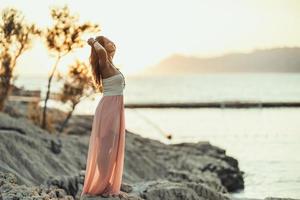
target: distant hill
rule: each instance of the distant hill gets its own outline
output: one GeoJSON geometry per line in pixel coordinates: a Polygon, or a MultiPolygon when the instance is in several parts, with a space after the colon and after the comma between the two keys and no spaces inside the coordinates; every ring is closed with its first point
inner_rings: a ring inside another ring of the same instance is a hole
{"type": "Polygon", "coordinates": [[[296,47],[294,48],[278,48],[263,50],[256,50],[250,53],[238,53],[228,54],[223,56],[210,58],[204,58],[192,56],[187,56],[176,54],[166,58],[154,66],[152,66],[141,72],[144,74],[166,74],[199,73],[241,72],[300,72],[300,48],[296,47]]]}

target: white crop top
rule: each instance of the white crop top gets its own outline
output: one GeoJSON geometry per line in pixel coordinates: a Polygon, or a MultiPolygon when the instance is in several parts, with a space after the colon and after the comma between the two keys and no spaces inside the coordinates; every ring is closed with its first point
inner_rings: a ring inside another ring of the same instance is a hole
{"type": "Polygon", "coordinates": [[[125,82],[123,75],[120,73],[117,74],[107,78],[102,78],[103,90],[103,96],[110,96],[119,95],[123,95],[124,86],[125,82]]]}

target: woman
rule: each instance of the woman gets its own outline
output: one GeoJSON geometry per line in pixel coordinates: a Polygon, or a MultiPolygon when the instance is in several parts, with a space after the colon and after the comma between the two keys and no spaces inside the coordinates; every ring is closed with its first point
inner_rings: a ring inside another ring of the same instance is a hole
{"type": "Polygon", "coordinates": [[[92,68],[94,84],[102,92],[103,90],[103,95],[97,107],[94,115],[92,129],[89,144],[85,177],[83,188],[81,195],[85,194],[93,196],[101,195],[106,197],[125,196],[125,193],[121,192],[120,190],[122,178],[125,144],[125,118],[124,107],[123,90],[125,86],[125,79],[122,73],[113,65],[112,60],[116,49],[115,44],[104,36],[99,36],[94,39],[90,38],[87,42],[91,47],[90,61],[92,68]]]}

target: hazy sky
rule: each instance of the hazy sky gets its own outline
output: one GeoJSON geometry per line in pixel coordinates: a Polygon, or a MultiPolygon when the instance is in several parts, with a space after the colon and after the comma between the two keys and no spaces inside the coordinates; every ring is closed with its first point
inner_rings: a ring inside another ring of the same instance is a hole
{"type": "MultiPolygon", "coordinates": [[[[73,13],[78,13],[81,21],[89,21],[100,24],[102,31],[99,33],[108,37],[116,43],[117,47],[115,62],[125,73],[132,73],[156,63],[161,59],[175,53],[203,56],[213,56],[231,52],[247,52],[257,48],[267,48],[287,46],[300,46],[300,1],[296,0],[171,0],[133,0],[81,1],[45,0],[41,1],[27,0],[0,0],[0,7],[13,6],[22,10],[29,22],[33,22],[43,27],[51,25],[51,19],[49,13],[50,5],[62,5],[67,4],[73,13]]],[[[18,64],[18,72],[23,74],[28,73],[45,74],[49,71],[53,62],[40,39],[34,42],[34,48],[23,55],[18,64]]],[[[64,59],[60,66],[61,70],[75,58],[88,59],[89,47],[87,46],[75,54],[64,59]]]]}

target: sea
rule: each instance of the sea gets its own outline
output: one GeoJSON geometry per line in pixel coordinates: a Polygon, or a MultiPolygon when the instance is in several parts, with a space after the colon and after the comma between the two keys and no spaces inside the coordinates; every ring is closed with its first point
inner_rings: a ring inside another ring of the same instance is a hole
{"type": "MultiPolygon", "coordinates": [[[[212,144],[225,149],[227,154],[239,160],[239,168],[244,171],[245,189],[231,194],[233,197],[264,198],[269,196],[280,197],[300,198],[300,108],[292,107],[264,108],[259,107],[255,108],[133,108],[125,108],[126,129],[146,137],[159,140],[168,144],[186,142],[208,141],[212,144]],[[168,134],[172,135],[172,139],[166,139],[168,134]]],[[[177,103],[206,102],[241,101],[268,102],[300,102],[300,73],[222,73],[220,74],[212,74],[137,76],[125,76],[126,86],[124,90],[124,97],[125,103],[177,103]]],[[[41,89],[44,95],[47,79],[40,77],[19,77],[14,84],[29,89],[41,89]]],[[[74,114],[90,115],[94,113],[97,105],[101,98],[102,94],[95,94],[92,99],[83,100],[76,108],[74,114]]],[[[48,105],[67,110],[68,106],[51,100],[48,105]]],[[[61,84],[53,83],[53,91],[59,91],[61,84]]]]}

